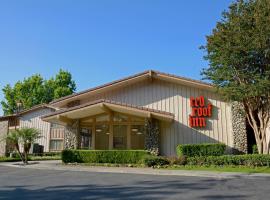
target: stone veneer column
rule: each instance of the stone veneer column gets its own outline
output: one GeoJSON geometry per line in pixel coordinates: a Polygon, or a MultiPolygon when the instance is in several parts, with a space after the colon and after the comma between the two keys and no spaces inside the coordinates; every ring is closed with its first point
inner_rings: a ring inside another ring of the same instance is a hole
{"type": "Polygon", "coordinates": [[[0,124],[0,156],[5,156],[6,152],[6,144],[5,137],[7,136],[8,130],[8,121],[1,121],[0,124]]]}
{"type": "Polygon", "coordinates": [[[248,149],[247,139],[246,120],[244,108],[242,104],[238,102],[233,102],[231,106],[232,119],[232,123],[233,141],[233,153],[236,154],[247,153],[248,149]]]}
{"type": "Polygon", "coordinates": [[[159,137],[160,133],[159,126],[159,121],[151,118],[152,119],[147,119],[145,123],[145,149],[149,151],[151,154],[155,155],[159,155],[160,151],[159,142],[159,137]]]}
{"type": "Polygon", "coordinates": [[[71,125],[66,125],[65,129],[64,138],[64,149],[78,149],[80,144],[81,138],[80,139],[79,128],[79,120],[77,120],[71,125]]]}

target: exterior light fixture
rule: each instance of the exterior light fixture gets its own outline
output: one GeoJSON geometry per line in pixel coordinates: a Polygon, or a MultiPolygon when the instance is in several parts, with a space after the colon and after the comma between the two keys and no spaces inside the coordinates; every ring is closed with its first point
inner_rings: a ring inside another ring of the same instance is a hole
{"type": "Polygon", "coordinates": [[[135,134],[140,135],[142,134],[142,132],[138,132],[135,134]]]}
{"type": "Polygon", "coordinates": [[[102,132],[102,129],[96,129],[96,132],[102,132]]]}
{"type": "Polygon", "coordinates": [[[107,135],[111,134],[109,133],[111,132],[106,132],[107,135]]]}
{"type": "Polygon", "coordinates": [[[139,130],[136,128],[132,128],[133,133],[134,132],[137,132],[139,130]]]}

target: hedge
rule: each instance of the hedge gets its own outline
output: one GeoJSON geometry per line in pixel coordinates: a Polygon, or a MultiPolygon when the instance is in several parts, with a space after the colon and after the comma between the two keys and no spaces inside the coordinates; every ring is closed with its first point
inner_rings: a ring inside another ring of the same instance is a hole
{"type": "Polygon", "coordinates": [[[139,163],[143,158],[145,156],[149,154],[147,151],[141,150],[63,150],[62,153],[62,161],[65,163],[76,163],[74,162],[81,163],[109,163],[126,164],[130,164],[139,163]]]}
{"type": "Polygon", "coordinates": [[[143,160],[142,158],[142,163],[145,165],[149,167],[160,166],[166,165],[170,164],[169,160],[167,158],[159,156],[147,155],[148,156],[144,156],[143,160]]]}
{"type": "Polygon", "coordinates": [[[219,166],[226,165],[239,165],[255,167],[258,166],[270,166],[270,155],[254,154],[248,154],[246,155],[234,155],[214,156],[210,156],[192,157],[188,157],[187,160],[187,165],[200,165],[198,166],[207,165],[205,166],[215,165],[219,166]]]}
{"type": "Polygon", "coordinates": [[[178,145],[176,150],[179,157],[184,156],[192,157],[197,156],[220,156],[225,154],[226,145],[221,143],[207,143],[203,144],[184,144],[178,145]]]}

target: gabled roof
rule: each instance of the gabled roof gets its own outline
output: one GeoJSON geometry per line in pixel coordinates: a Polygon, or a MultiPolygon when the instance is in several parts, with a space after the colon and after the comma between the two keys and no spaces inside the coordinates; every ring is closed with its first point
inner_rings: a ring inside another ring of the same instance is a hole
{"type": "Polygon", "coordinates": [[[3,116],[0,117],[0,121],[7,120],[13,118],[18,117],[20,116],[36,110],[44,108],[49,108],[55,110],[57,109],[47,104],[40,104],[35,106],[34,106],[28,109],[25,109],[15,114],[14,114],[3,116]]]}
{"type": "Polygon", "coordinates": [[[100,114],[105,113],[109,110],[110,111],[142,117],[149,118],[151,117],[167,121],[173,121],[174,119],[174,114],[167,112],[148,108],[119,102],[112,101],[110,100],[101,99],[94,101],[90,102],[80,105],[69,108],[59,110],[55,112],[42,116],[42,119],[46,121],[56,121],[63,117],[70,120],[79,119],[100,114]]]}
{"type": "Polygon", "coordinates": [[[124,85],[127,83],[134,83],[148,78],[151,79],[158,79],[173,82],[180,84],[187,85],[194,87],[205,88],[203,89],[211,90],[213,89],[213,85],[202,81],[196,80],[191,79],[179,76],[161,72],[153,70],[148,70],[141,73],[136,74],[128,77],[111,82],[103,85],[92,88],[76,93],[57,99],[51,102],[50,105],[56,106],[59,103],[67,100],[67,101],[75,99],[90,93],[110,88],[115,86],[119,86],[124,85]]]}

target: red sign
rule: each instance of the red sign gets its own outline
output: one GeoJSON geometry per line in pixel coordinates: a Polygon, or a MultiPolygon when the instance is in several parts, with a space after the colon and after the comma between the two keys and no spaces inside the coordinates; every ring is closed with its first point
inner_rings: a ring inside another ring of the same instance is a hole
{"type": "Polygon", "coordinates": [[[206,118],[212,116],[212,105],[211,103],[205,104],[205,100],[203,96],[199,96],[201,97],[193,98],[195,97],[190,97],[190,105],[192,109],[192,113],[189,116],[189,123],[190,127],[206,127],[206,118]]]}

